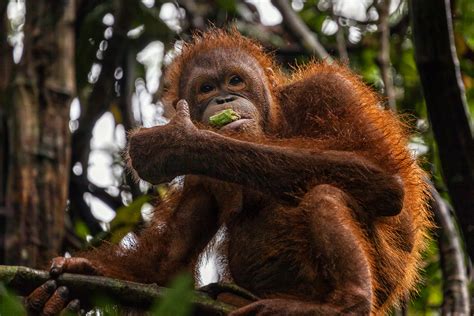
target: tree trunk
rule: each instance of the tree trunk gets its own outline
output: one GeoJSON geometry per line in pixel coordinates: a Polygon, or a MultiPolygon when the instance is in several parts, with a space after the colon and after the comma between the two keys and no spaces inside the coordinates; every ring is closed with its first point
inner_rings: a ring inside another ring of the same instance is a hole
{"type": "MultiPolygon", "coordinates": [[[[7,176],[0,179],[5,187],[3,206],[5,215],[4,250],[2,262],[6,264],[19,264],[37,267],[43,264],[60,251],[64,232],[64,219],[67,202],[67,193],[70,164],[70,153],[69,110],[72,97],[76,94],[74,60],[75,38],[73,26],[76,5],[74,0],[59,2],[43,0],[26,2],[26,19],[24,29],[24,50],[20,64],[16,66],[8,86],[4,91],[7,98],[1,106],[5,113],[7,126],[5,139],[7,139],[6,168],[7,176]]],[[[12,56],[0,56],[4,59],[12,56]]]]}
{"type": "Polygon", "coordinates": [[[438,146],[444,179],[447,186],[466,241],[466,247],[471,260],[474,259],[474,190],[474,141],[468,118],[468,109],[453,36],[451,13],[449,0],[411,0],[410,4],[415,48],[415,58],[419,72],[431,124],[438,146]]]}

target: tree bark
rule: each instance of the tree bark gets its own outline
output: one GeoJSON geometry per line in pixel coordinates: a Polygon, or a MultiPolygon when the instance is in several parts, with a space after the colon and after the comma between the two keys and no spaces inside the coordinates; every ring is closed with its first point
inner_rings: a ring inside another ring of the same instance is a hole
{"type": "Polygon", "coordinates": [[[386,107],[395,112],[397,111],[395,90],[394,86],[390,55],[390,36],[389,17],[390,19],[389,9],[391,1],[389,0],[382,0],[378,2],[377,6],[379,13],[379,22],[378,26],[379,30],[380,50],[377,59],[381,73],[382,80],[384,85],[384,94],[386,97],[387,102],[386,107]]]}
{"type": "Polygon", "coordinates": [[[411,0],[410,4],[415,50],[415,57],[420,76],[429,116],[438,147],[444,179],[447,186],[465,238],[469,256],[474,259],[474,203],[474,145],[472,131],[469,122],[467,104],[454,43],[450,5],[449,0],[411,0]]]}
{"type": "Polygon", "coordinates": [[[70,153],[69,108],[72,97],[76,94],[75,87],[74,46],[75,37],[73,27],[75,15],[75,0],[59,3],[44,1],[26,1],[26,13],[24,47],[22,60],[16,68],[8,90],[9,100],[5,103],[8,137],[8,158],[5,201],[5,208],[7,212],[3,262],[10,264],[19,264],[38,267],[60,251],[64,232],[64,218],[67,200],[67,188],[70,165],[70,153]]]}
{"type": "Polygon", "coordinates": [[[0,4],[0,263],[2,262],[5,256],[5,248],[6,222],[8,213],[9,213],[6,207],[6,194],[8,162],[8,150],[9,146],[8,141],[7,116],[6,118],[7,103],[9,99],[8,94],[13,66],[12,48],[8,43],[7,38],[10,30],[9,29],[6,13],[8,3],[6,2],[0,4]]]}
{"type": "Polygon", "coordinates": [[[467,272],[464,254],[462,248],[462,243],[458,237],[458,233],[452,217],[452,210],[439,194],[433,186],[431,192],[432,198],[431,205],[438,228],[438,241],[443,277],[443,298],[442,315],[470,315],[470,304],[467,272]]]}

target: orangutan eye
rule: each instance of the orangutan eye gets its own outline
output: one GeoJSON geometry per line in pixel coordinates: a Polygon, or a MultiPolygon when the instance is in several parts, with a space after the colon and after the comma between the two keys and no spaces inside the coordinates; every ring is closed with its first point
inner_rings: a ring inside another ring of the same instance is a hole
{"type": "Polygon", "coordinates": [[[243,79],[239,76],[235,75],[231,77],[229,81],[229,84],[234,85],[238,85],[242,83],[243,81],[243,79]]]}
{"type": "Polygon", "coordinates": [[[215,88],[212,85],[208,84],[204,84],[200,86],[200,92],[202,93],[206,93],[210,92],[215,88]]]}

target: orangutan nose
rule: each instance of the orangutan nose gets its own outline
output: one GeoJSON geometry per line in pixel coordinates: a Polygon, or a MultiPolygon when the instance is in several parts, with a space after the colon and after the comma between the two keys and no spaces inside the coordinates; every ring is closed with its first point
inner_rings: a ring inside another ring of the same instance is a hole
{"type": "Polygon", "coordinates": [[[224,97],[217,97],[215,100],[216,103],[219,104],[229,103],[237,99],[236,98],[235,96],[226,96],[224,97]]]}

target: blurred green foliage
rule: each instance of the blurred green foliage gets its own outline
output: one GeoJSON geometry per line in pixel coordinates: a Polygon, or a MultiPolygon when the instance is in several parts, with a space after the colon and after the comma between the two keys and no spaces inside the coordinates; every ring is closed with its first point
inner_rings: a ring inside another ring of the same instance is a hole
{"type": "Polygon", "coordinates": [[[462,77],[466,90],[466,94],[471,114],[471,119],[474,112],[474,22],[474,1],[468,0],[460,0],[455,1],[454,16],[454,25],[456,46],[460,62],[462,73],[462,77]]]}
{"type": "Polygon", "coordinates": [[[142,222],[141,209],[144,204],[150,201],[150,196],[146,195],[142,195],[134,200],[133,202],[126,206],[120,208],[116,211],[116,215],[114,219],[110,222],[110,241],[113,243],[117,243],[121,241],[128,233],[132,231],[142,222]]]}
{"type": "Polygon", "coordinates": [[[181,274],[174,279],[166,290],[165,295],[162,300],[158,301],[152,309],[152,314],[156,316],[186,316],[191,314],[192,310],[192,306],[191,304],[193,296],[193,279],[191,275],[187,274],[181,274]]]}
{"type": "Polygon", "coordinates": [[[440,266],[439,256],[438,254],[439,250],[435,241],[431,241],[427,250],[424,256],[424,264],[422,275],[423,282],[418,285],[418,291],[414,296],[415,299],[411,300],[408,309],[408,315],[439,315],[439,308],[443,301],[442,282],[442,278],[440,266]]]}
{"type": "Polygon", "coordinates": [[[26,315],[26,312],[19,298],[13,293],[6,288],[3,283],[0,283],[0,316],[14,315],[17,316],[26,315]]]}

